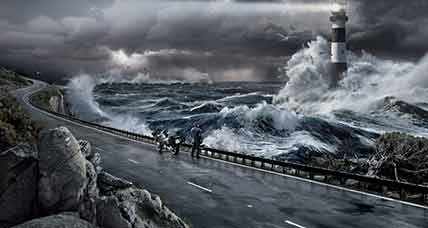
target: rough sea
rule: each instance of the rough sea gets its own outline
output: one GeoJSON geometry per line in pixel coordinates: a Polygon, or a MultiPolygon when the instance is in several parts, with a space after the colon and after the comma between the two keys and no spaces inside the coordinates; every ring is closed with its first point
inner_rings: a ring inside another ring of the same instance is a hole
{"type": "Polygon", "coordinates": [[[428,136],[428,59],[424,58],[418,63],[400,61],[384,60],[364,52],[356,54],[349,53],[349,68],[346,78],[342,80],[337,88],[331,88],[328,75],[329,70],[329,43],[322,38],[318,38],[296,53],[283,65],[281,81],[271,82],[212,82],[205,80],[199,82],[151,80],[149,76],[135,77],[127,75],[109,76],[78,75],[68,83],[68,96],[72,103],[73,110],[80,118],[127,130],[149,135],[156,129],[168,129],[171,133],[184,135],[190,140],[189,132],[194,123],[198,123],[203,129],[203,144],[215,148],[267,157],[299,161],[310,154],[328,154],[336,156],[367,157],[373,152],[373,145],[377,137],[386,132],[403,132],[420,136],[428,136]]]}

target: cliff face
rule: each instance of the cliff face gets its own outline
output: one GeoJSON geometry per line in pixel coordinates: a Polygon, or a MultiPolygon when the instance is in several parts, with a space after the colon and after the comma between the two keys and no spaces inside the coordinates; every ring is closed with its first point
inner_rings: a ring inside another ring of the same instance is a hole
{"type": "Polygon", "coordinates": [[[0,228],[9,227],[18,223],[20,223],[32,218],[36,215],[37,205],[37,153],[34,152],[34,148],[27,145],[21,145],[23,146],[16,147],[0,154],[0,228]]]}
{"type": "Polygon", "coordinates": [[[101,157],[99,153],[92,151],[89,142],[76,139],[67,128],[59,127],[42,133],[38,143],[38,152],[32,148],[25,150],[10,150],[0,155],[0,191],[0,208],[0,228],[6,228],[23,222],[30,221],[16,227],[95,227],[114,228],[119,227],[140,228],[184,228],[189,227],[164,205],[158,196],[152,194],[148,191],[135,187],[132,183],[114,176],[103,171],[100,165],[101,157]],[[44,218],[28,221],[41,216],[49,216],[44,218]],[[70,213],[64,216],[65,212],[70,213]]]}
{"type": "Polygon", "coordinates": [[[32,102],[38,106],[51,111],[66,115],[70,115],[71,113],[69,109],[69,105],[64,96],[62,91],[58,88],[54,86],[51,86],[35,94],[32,98],[32,102]]]}
{"type": "Polygon", "coordinates": [[[51,111],[63,114],[66,114],[67,112],[65,108],[64,101],[64,97],[61,93],[60,95],[51,97],[49,100],[49,104],[50,108],[51,111]]]}

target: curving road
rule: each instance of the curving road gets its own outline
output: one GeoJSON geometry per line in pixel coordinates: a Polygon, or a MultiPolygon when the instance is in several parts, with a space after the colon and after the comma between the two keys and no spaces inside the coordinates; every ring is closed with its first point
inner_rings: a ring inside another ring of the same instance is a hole
{"type": "Polygon", "coordinates": [[[288,227],[293,228],[370,228],[375,227],[396,228],[428,228],[428,208],[366,194],[292,177],[237,165],[202,157],[200,160],[195,160],[185,153],[181,154],[177,157],[166,153],[162,155],[158,154],[154,146],[126,139],[68,121],[49,114],[29,105],[28,96],[46,85],[36,80],[33,86],[16,91],[16,96],[29,112],[34,120],[43,122],[47,127],[66,126],[79,138],[87,139],[91,142],[92,148],[101,152],[103,160],[103,167],[109,172],[117,176],[125,178],[158,194],[167,205],[186,221],[196,228],[253,228],[265,227],[270,228],[288,227]]]}

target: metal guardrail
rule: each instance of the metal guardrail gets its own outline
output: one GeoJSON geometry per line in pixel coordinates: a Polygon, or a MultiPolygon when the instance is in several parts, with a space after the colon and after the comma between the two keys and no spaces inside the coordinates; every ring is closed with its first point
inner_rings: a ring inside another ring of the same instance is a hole
{"type": "MultiPolygon", "coordinates": [[[[284,174],[296,176],[320,182],[373,193],[379,195],[385,195],[388,197],[407,201],[423,205],[428,205],[428,186],[396,181],[392,180],[355,174],[333,170],[300,164],[270,159],[216,149],[204,147],[201,154],[209,157],[239,164],[247,166],[284,174]],[[420,196],[410,199],[406,196],[411,194],[420,196]]],[[[123,137],[151,144],[155,144],[155,139],[149,136],[105,126],[82,120],[77,118],[47,110],[45,108],[34,105],[32,101],[33,96],[30,96],[30,103],[34,106],[44,111],[59,117],[88,126],[123,137]]],[[[188,144],[181,145],[190,151],[191,145],[188,144]]]]}

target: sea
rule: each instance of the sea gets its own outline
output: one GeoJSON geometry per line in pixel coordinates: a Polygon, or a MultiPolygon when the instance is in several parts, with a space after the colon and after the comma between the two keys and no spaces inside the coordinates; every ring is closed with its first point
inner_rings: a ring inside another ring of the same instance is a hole
{"type": "Polygon", "coordinates": [[[258,82],[232,81],[214,82],[206,80],[198,81],[151,80],[149,75],[137,78],[129,75],[98,75],[80,74],[71,79],[67,86],[67,96],[72,105],[73,113],[80,118],[106,125],[147,135],[151,135],[155,129],[167,130],[170,134],[183,135],[189,143],[191,141],[190,130],[197,123],[203,130],[203,145],[219,149],[269,158],[300,162],[312,155],[359,158],[366,158],[375,152],[375,142],[380,135],[389,132],[401,132],[422,137],[428,137],[428,58],[423,58],[418,62],[382,59],[364,51],[348,54],[349,68],[345,78],[335,87],[331,87],[329,53],[329,42],[319,37],[291,56],[283,65],[280,70],[279,80],[258,82]]]}

